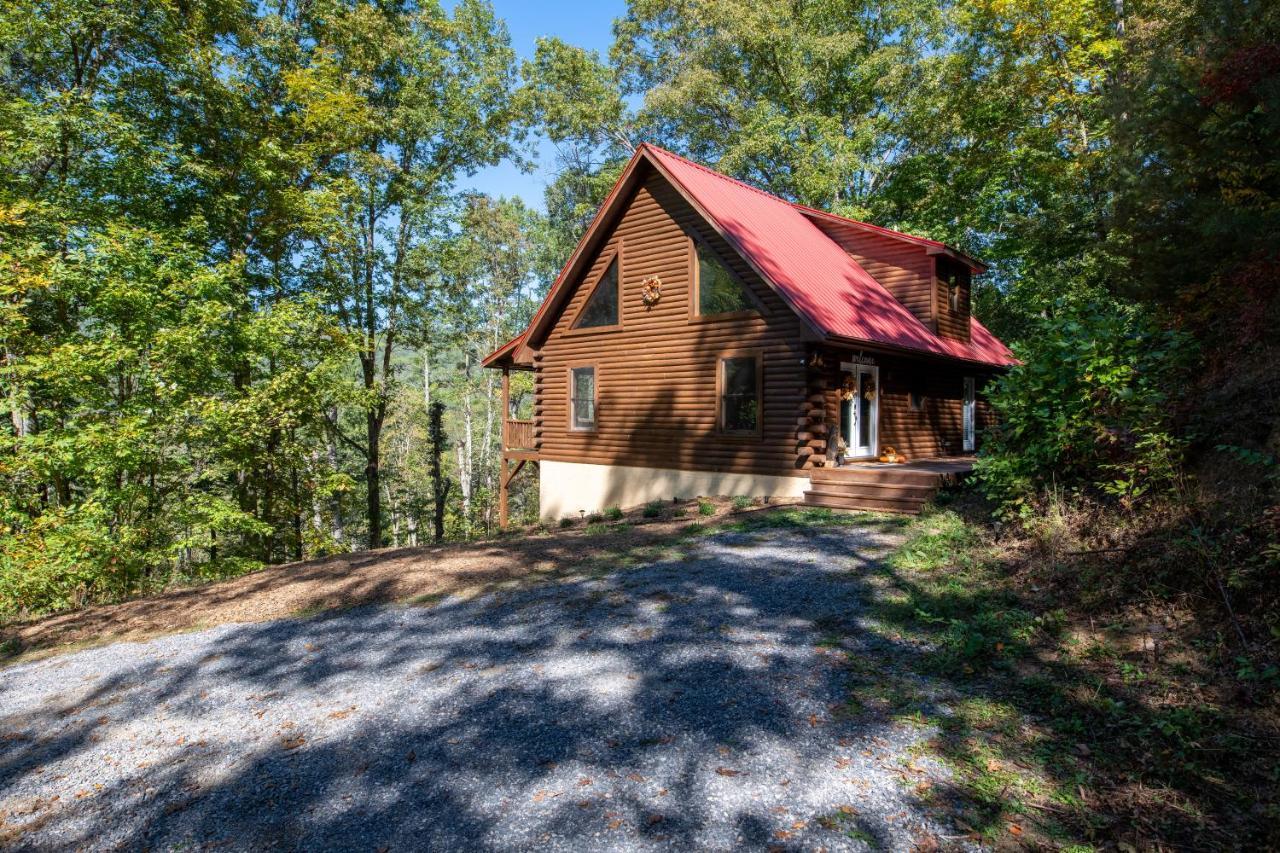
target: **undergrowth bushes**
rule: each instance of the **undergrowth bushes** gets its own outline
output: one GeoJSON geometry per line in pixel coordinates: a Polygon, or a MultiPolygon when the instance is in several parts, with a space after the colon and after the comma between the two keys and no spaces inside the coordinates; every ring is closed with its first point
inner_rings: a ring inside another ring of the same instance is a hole
{"type": "Polygon", "coordinates": [[[1140,500],[1164,494],[1178,486],[1185,441],[1174,434],[1170,392],[1184,376],[1193,347],[1189,337],[1159,327],[1136,307],[1111,303],[1067,307],[1037,322],[1037,327],[1015,351],[1022,363],[994,382],[987,392],[999,421],[986,435],[976,474],[981,486],[1005,517],[1028,517],[1034,514],[1036,498],[1047,489],[1065,487],[1105,495],[1130,506],[1140,500]]]}
{"type": "Polygon", "coordinates": [[[1202,628],[1220,637],[1219,662],[1263,673],[1274,668],[1280,641],[1280,509],[1271,455],[1257,450],[1215,444],[1204,421],[1180,417],[1179,412],[1203,410],[1193,404],[1202,391],[1189,367],[1196,350],[1188,336],[1165,329],[1136,308],[1113,303],[1068,307],[1037,321],[1037,328],[1016,351],[1022,363],[992,384],[989,394],[998,424],[985,436],[975,478],[1007,537],[1037,568],[1036,575],[1060,585],[1062,595],[1101,610],[1186,606],[1208,617],[1202,628]],[[1253,484],[1247,500],[1229,499],[1187,472],[1232,463],[1253,484]]]}

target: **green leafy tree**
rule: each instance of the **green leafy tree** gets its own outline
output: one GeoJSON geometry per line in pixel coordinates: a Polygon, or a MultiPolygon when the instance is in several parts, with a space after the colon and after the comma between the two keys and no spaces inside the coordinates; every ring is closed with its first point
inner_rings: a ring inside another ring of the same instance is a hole
{"type": "Polygon", "coordinates": [[[362,428],[359,438],[342,431],[345,442],[363,457],[368,541],[371,548],[383,544],[382,437],[397,378],[396,348],[419,333],[433,265],[425,249],[431,237],[447,227],[444,210],[456,177],[512,154],[518,124],[510,102],[516,68],[505,27],[480,0],[463,0],[447,15],[437,3],[311,4],[301,14],[300,28],[311,48],[309,60],[287,78],[289,99],[327,151],[312,189],[327,226],[316,238],[308,274],[323,287],[330,311],[358,344],[362,428]]]}

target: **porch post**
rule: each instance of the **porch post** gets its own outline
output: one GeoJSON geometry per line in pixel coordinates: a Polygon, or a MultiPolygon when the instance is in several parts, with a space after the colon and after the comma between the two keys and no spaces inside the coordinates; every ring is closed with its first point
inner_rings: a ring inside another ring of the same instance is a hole
{"type": "Polygon", "coordinates": [[[505,366],[502,369],[502,417],[501,434],[499,496],[499,529],[506,529],[508,525],[508,497],[509,493],[508,472],[509,461],[507,455],[508,423],[510,419],[509,396],[509,368],[505,366]]]}

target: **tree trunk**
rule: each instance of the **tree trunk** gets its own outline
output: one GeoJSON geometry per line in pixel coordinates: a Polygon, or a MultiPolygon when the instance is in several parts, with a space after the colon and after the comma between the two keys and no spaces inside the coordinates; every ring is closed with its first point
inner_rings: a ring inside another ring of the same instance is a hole
{"type": "MultiPolygon", "coordinates": [[[[340,493],[332,495],[332,520],[331,535],[335,542],[341,545],[346,543],[345,527],[340,493]]],[[[337,472],[339,468],[339,457],[336,437],[332,431],[326,430],[328,464],[332,472],[337,472]]],[[[338,421],[338,408],[334,406],[331,410],[331,416],[335,431],[338,421]]]]}
{"type": "Polygon", "coordinates": [[[434,542],[439,543],[444,539],[444,519],[446,503],[450,484],[444,479],[441,463],[441,457],[444,450],[445,440],[443,426],[444,405],[437,401],[432,406],[429,412],[428,436],[430,459],[430,477],[432,482],[434,506],[433,518],[434,524],[434,542]]]}
{"type": "Polygon", "coordinates": [[[365,470],[367,498],[368,548],[375,549],[383,546],[382,531],[380,481],[380,435],[382,427],[382,419],[372,412],[366,414],[366,426],[368,458],[365,470]]]}

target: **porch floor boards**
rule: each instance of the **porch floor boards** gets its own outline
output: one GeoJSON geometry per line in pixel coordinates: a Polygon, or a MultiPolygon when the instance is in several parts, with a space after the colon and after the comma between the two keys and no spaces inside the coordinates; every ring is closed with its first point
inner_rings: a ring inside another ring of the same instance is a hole
{"type": "Polygon", "coordinates": [[[811,488],[804,493],[804,501],[807,505],[854,510],[888,511],[915,515],[945,485],[956,483],[972,471],[974,464],[973,456],[914,460],[904,464],[887,464],[875,462],[849,462],[838,467],[814,469],[811,473],[811,488]]]}

